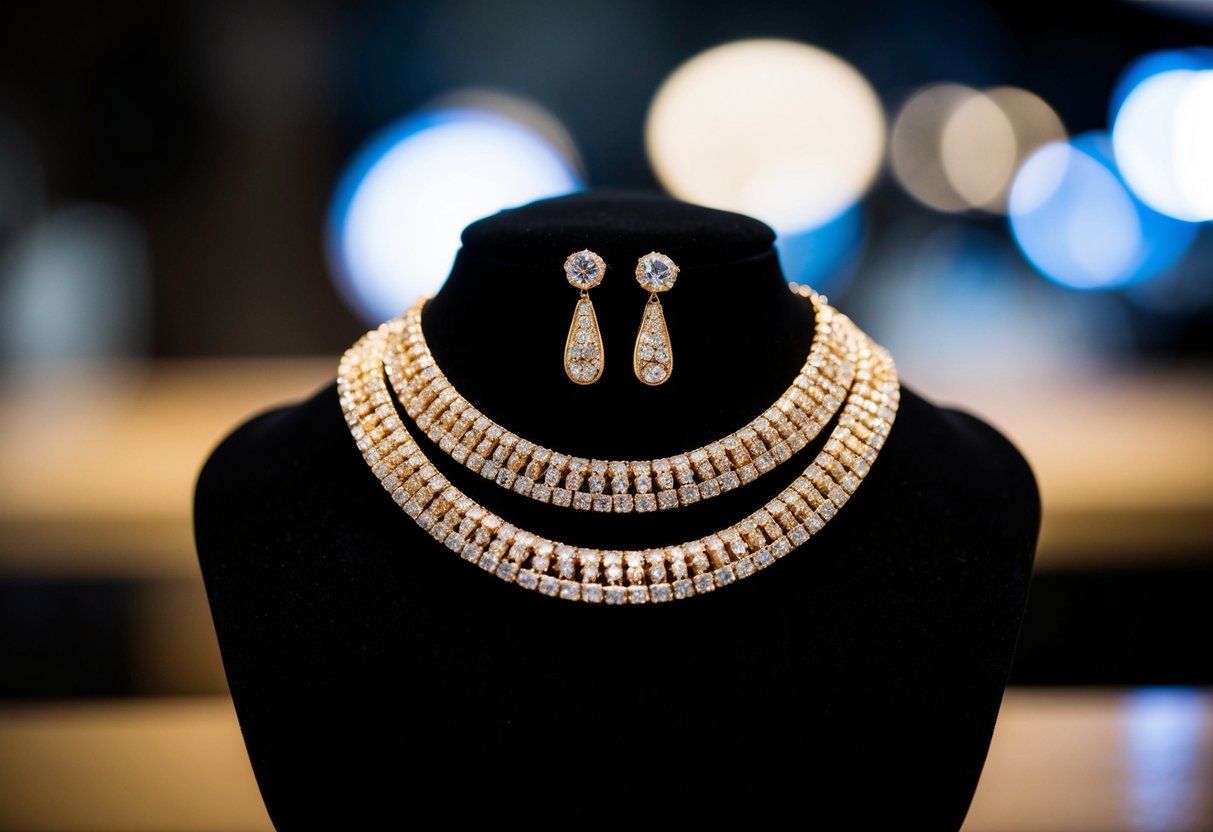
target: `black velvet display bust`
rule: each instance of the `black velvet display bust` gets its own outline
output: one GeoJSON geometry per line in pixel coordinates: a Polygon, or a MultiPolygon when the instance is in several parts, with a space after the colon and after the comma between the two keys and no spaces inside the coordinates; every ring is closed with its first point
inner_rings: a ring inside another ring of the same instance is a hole
{"type": "MultiPolygon", "coordinates": [[[[746,816],[750,828],[953,829],[960,827],[978,780],[1014,653],[1039,526],[1039,497],[1028,464],[1000,434],[971,415],[935,407],[905,388],[897,421],[868,478],[825,530],[769,570],[713,595],[656,606],[609,608],[560,601],[511,587],[454,556],[414,524],[381,488],[356,451],[331,385],[303,403],[259,415],[227,438],[206,464],[196,488],[196,540],[225,666],[252,765],[277,828],[374,829],[417,826],[434,809],[450,824],[520,819],[532,826],[652,826],[746,816]]],[[[508,429],[549,447],[598,459],[664,457],[705,443],[746,424],[779,396],[804,361],[812,333],[812,307],[787,291],[767,226],[748,218],[636,193],[591,193],[540,202],[472,224],[445,286],[425,309],[423,323],[435,358],[467,399],[508,429]],[[562,273],[565,256],[588,246],[608,262],[605,280],[592,294],[606,348],[601,382],[583,388],[566,379],[560,359],[577,295],[562,273]],[[647,295],[634,281],[635,260],[655,249],[682,267],[676,287],[662,296],[676,367],[665,386],[646,388],[632,375],[631,350],[647,295]]],[[[540,504],[481,480],[420,438],[423,449],[456,486],[521,527],[570,543],[612,548],[669,545],[706,534],[759,507],[798,476],[829,431],[797,457],[749,485],[706,503],[651,515],[595,515],[540,504]]]]}

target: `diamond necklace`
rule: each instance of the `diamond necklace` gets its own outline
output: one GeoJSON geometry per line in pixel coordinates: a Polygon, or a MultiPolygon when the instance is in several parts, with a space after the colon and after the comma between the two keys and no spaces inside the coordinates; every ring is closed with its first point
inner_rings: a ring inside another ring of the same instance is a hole
{"type": "MultiPolygon", "coordinates": [[[[366,334],[342,356],[338,374],[338,390],[343,413],[361,454],[384,489],[422,529],[455,553],[509,583],[564,600],[613,604],[663,602],[707,593],[749,577],[790,553],[822,529],[857,489],[875,461],[894,422],[900,394],[896,369],[890,355],[844,316],[832,311],[834,322],[846,332],[855,375],[836,423],[821,451],[796,480],[777,497],[741,521],[715,533],[678,545],[636,550],[607,550],[563,544],[523,530],[484,508],[449,483],[428,460],[399,417],[387,385],[385,360],[390,342],[405,332],[404,315],[366,334]]],[[[810,289],[800,288],[800,295],[811,298],[810,289]]]]}
{"type": "Polygon", "coordinates": [[[790,386],[763,414],[741,429],[699,448],[656,460],[609,461],[589,459],[554,451],[513,434],[487,417],[458,392],[435,363],[420,325],[424,298],[402,315],[402,330],[389,343],[386,360],[391,384],[404,410],[444,453],[491,482],[543,503],[599,512],[649,512],[689,505],[730,491],[771,471],[816,438],[838,410],[855,375],[845,328],[835,325],[837,314],[817,293],[808,294],[815,311],[814,335],[805,363],[790,386]]]}

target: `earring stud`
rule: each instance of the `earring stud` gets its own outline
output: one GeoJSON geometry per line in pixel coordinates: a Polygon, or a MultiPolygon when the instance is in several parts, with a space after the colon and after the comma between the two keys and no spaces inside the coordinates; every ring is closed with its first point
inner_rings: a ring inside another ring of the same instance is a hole
{"type": "Polygon", "coordinates": [[[666,255],[656,252],[652,252],[638,259],[635,275],[640,286],[651,293],[643,313],[634,348],[633,367],[636,377],[643,383],[650,386],[657,386],[667,381],[673,370],[672,348],[659,295],[673,287],[679,272],[679,267],[666,255]]]}
{"type": "Polygon", "coordinates": [[[601,282],[606,270],[606,264],[599,255],[587,249],[569,255],[564,264],[565,277],[571,285],[580,290],[580,295],[569,330],[564,351],[564,369],[569,379],[577,384],[586,385],[596,382],[601,376],[604,364],[603,345],[589,290],[601,282]]]}

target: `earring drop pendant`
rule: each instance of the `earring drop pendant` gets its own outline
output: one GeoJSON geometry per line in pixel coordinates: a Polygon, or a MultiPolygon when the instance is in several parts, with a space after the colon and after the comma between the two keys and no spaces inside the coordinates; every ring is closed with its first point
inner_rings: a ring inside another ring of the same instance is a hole
{"type": "Polygon", "coordinates": [[[592,384],[601,377],[604,364],[603,346],[600,331],[588,290],[600,283],[607,267],[601,257],[590,251],[584,250],[571,255],[565,260],[564,268],[568,282],[581,291],[569,329],[563,356],[566,375],[573,382],[582,385],[592,384]]]}
{"type": "Polygon", "coordinates": [[[633,367],[636,377],[643,383],[650,386],[657,386],[667,381],[672,372],[673,365],[672,346],[658,293],[669,290],[675,283],[679,270],[670,258],[657,252],[652,252],[639,259],[636,270],[636,278],[641,287],[649,291],[650,296],[643,313],[634,348],[633,367]]]}

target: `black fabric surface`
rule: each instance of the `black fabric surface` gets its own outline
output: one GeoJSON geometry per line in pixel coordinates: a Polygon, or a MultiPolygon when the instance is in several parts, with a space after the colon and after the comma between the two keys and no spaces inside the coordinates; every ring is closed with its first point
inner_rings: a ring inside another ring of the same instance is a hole
{"type": "MultiPolygon", "coordinates": [[[[559,601],[507,586],[431,541],[382,491],[357,452],[331,386],[305,402],[256,417],[225,440],[205,466],[195,492],[197,544],[230,685],[255,773],[278,829],[413,826],[424,809],[444,812],[451,822],[523,820],[533,826],[571,825],[644,828],[735,816],[776,827],[957,829],[977,783],[1013,655],[1039,526],[1039,498],[1028,464],[998,432],[966,414],[934,407],[907,389],[891,437],[858,492],[818,536],[765,572],[706,597],[640,608],[607,608],[559,601]]],[[[470,226],[450,280],[426,310],[425,325],[435,356],[461,392],[504,425],[542,444],[603,458],[672,454],[733,430],[762,411],[786,387],[807,352],[811,312],[783,287],[767,227],[745,218],[630,194],[589,195],[539,203],[470,226]],[[664,299],[676,359],[670,383],[650,390],[631,377],[630,344],[646,296],[630,275],[636,258],[654,248],[671,256],[684,270],[664,299]],[[565,255],[587,245],[608,259],[607,278],[592,294],[607,348],[604,379],[589,388],[565,380],[559,356],[577,295],[559,270],[565,255]]],[[[821,439],[783,466],[730,495],[658,515],[599,516],[541,505],[488,484],[423,443],[440,470],[467,493],[522,527],[568,542],[612,547],[670,545],[731,523],[786,486],[810,460],[821,439]]]]}

